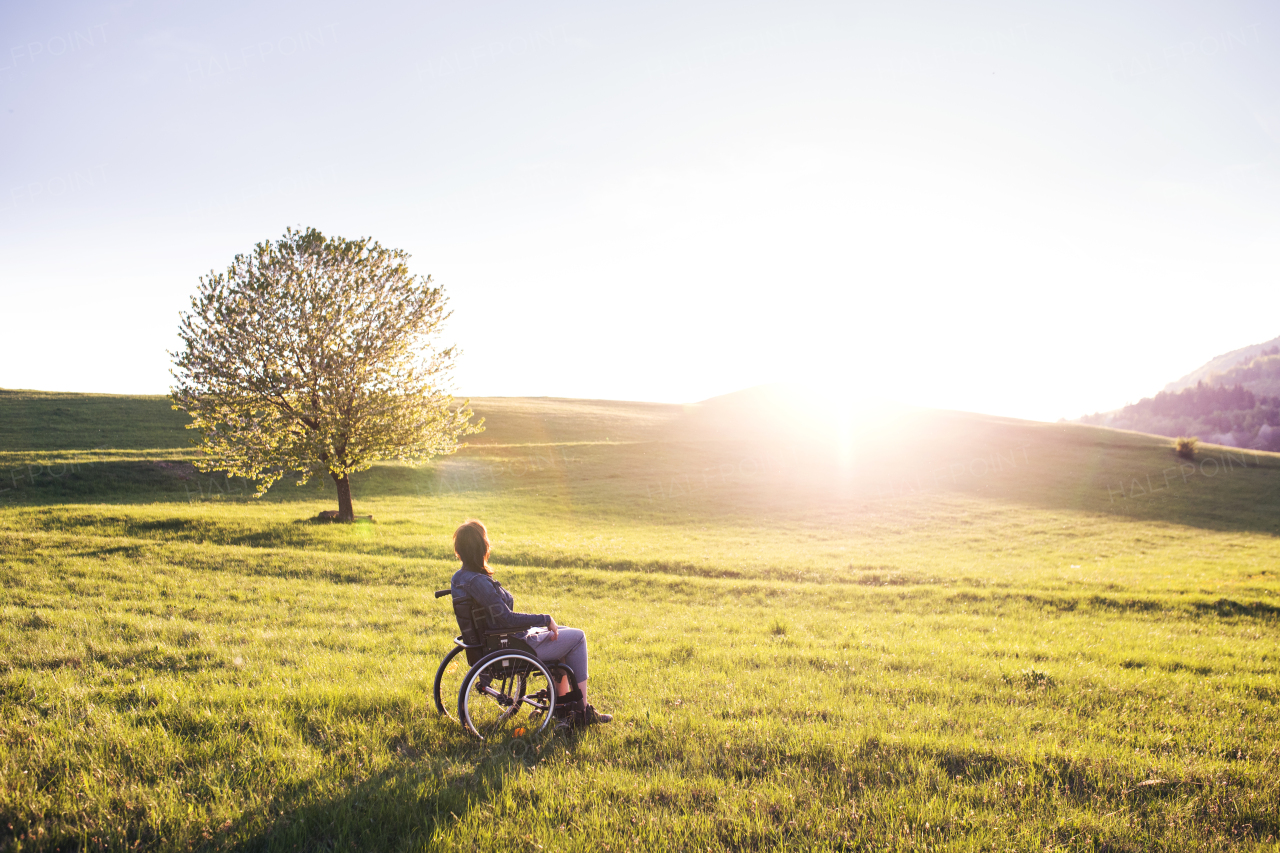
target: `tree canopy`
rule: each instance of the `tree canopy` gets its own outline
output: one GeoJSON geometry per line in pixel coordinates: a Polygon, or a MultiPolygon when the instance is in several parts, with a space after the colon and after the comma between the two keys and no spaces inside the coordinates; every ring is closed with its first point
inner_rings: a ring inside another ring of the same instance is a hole
{"type": "MultiPolygon", "coordinates": [[[[1229,386],[1211,386],[1201,381],[1194,386],[1175,392],[1162,392],[1113,412],[1082,417],[1081,422],[1170,436],[1200,436],[1216,443],[1226,443],[1266,450],[1280,450],[1280,396],[1257,395],[1240,384],[1229,386]]],[[[1269,362],[1280,363],[1276,356],[1266,353],[1248,368],[1237,370],[1247,377],[1255,365],[1266,371],[1269,362]]]]}
{"type": "Polygon", "coordinates": [[[193,418],[189,428],[201,431],[199,468],[254,480],[259,497],[283,476],[296,474],[300,486],[315,474],[329,474],[337,485],[340,521],[353,518],[349,475],[387,459],[421,461],[457,450],[459,437],[482,430],[466,403],[456,408],[444,385],[457,353],[454,347],[437,349],[434,342],[447,315],[445,294],[430,278],[410,274],[407,252],[384,248],[371,239],[328,238],[311,228],[287,231],[280,241],[258,243],[250,254],[237,255],[228,270],[202,277],[190,311],[182,314],[179,334],[183,345],[173,356],[173,405],[193,418]]]}

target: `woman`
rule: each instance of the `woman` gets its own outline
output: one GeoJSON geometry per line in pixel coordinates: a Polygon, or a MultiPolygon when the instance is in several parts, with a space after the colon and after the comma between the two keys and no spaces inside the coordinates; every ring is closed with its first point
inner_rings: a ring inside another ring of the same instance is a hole
{"type": "Polygon", "coordinates": [[[451,578],[452,599],[455,604],[466,601],[483,610],[489,628],[528,629],[525,640],[543,661],[560,660],[570,667],[578,679],[580,693],[570,693],[567,677],[562,676],[556,687],[558,716],[565,716],[575,710],[579,712],[578,723],[611,722],[611,715],[600,713],[587,703],[588,660],[585,633],[578,629],[558,626],[550,615],[516,613],[512,610],[514,597],[496,581],[487,562],[490,551],[490,544],[485,526],[479,520],[468,520],[458,527],[453,536],[455,553],[463,565],[451,578]]]}

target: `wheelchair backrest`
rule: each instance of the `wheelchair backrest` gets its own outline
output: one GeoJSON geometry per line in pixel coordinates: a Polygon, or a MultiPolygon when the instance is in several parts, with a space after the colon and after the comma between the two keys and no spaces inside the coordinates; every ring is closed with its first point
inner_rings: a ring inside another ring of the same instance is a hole
{"type": "Polygon", "coordinates": [[[466,653],[469,664],[474,665],[485,654],[484,643],[484,632],[487,626],[483,608],[473,606],[471,599],[453,600],[453,609],[463,643],[467,646],[466,653]]]}
{"type": "Polygon", "coordinates": [[[481,645],[485,628],[482,609],[473,607],[471,600],[464,599],[460,601],[454,600],[453,607],[455,616],[464,644],[469,645],[481,645]]]}

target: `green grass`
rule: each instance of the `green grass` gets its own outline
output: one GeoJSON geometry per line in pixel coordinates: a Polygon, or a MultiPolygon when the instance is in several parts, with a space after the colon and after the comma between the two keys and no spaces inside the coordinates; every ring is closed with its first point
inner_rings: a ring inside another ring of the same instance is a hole
{"type": "Polygon", "coordinates": [[[182,428],[189,421],[183,413],[174,411],[166,397],[66,393],[0,389],[0,452],[59,451],[91,451],[96,448],[110,448],[114,451],[187,448],[190,434],[182,428]]]}
{"type": "Polygon", "coordinates": [[[1181,471],[1169,441],[1137,434],[944,413],[915,413],[837,453],[813,435],[802,442],[755,420],[742,429],[696,409],[594,401],[474,400],[491,429],[456,457],[419,468],[383,465],[355,478],[356,511],[375,515],[376,524],[326,525],[309,519],[333,503],[331,484],[279,485],[264,499],[182,465],[184,440],[155,398],[0,397],[0,437],[62,418],[91,426],[94,412],[136,413],[137,434],[89,445],[43,437],[0,447],[0,588],[0,849],[882,850],[1274,850],[1280,829],[1280,642],[1280,456],[1201,448],[1220,465],[1181,471]],[[429,684],[455,630],[447,607],[431,597],[455,569],[448,534],[466,516],[484,518],[495,538],[495,569],[522,609],[550,613],[590,634],[593,700],[617,719],[579,734],[481,746],[434,713],[429,684]]]}

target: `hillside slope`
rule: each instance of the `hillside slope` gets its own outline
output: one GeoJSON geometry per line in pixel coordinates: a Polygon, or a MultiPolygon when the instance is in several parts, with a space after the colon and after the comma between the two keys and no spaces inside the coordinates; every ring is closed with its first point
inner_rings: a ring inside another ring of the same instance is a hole
{"type": "Polygon", "coordinates": [[[189,420],[185,413],[174,411],[168,396],[138,396],[0,389],[0,453],[28,451],[158,450],[188,448],[191,436],[183,427],[189,420]]]}
{"type": "Polygon", "coordinates": [[[1280,346],[1273,346],[1260,355],[1249,360],[1243,360],[1227,370],[1211,374],[1206,383],[1223,387],[1231,387],[1239,385],[1256,395],[1280,396],[1280,346]]]}
{"type": "MultiPolygon", "coordinates": [[[[1192,387],[1201,382],[1211,385],[1235,384],[1230,382],[1214,380],[1215,374],[1223,374],[1235,367],[1247,364],[1271,348],[1280,348],[1280,336],[1265,342],[1251,345],[1217,356],[1195,370],[1177,380],[1166,385],[1163,391],[1171,393],[1192,387]]],[[[1262,390],[1245,385],[1256,393],[1274,394],[1279,392],[1273,390],[1262,390]]]]}
{"type": "MultiPolygon", "coordinates": [[[[1190,527],[1274,532],[1280,524],[1280,455],[1208,448],[1191,464],[1175,458],[1168,439],[1079,424],[1051,424],[957,412],[903,409],[878,413],[878,420],[843,431],[821,402],[742,394],[688,406],[543,398],[474,398],[471,403],[488,428],[457,454],[417,467],[386,463],[352,476],[357,506],[369,513],[380,502],[417,498],[458,502],[518,499],[548,518],[591,515],[619,519],[660,519],[737,516],[765,521],[842,515],[851,525],[897,500],[926,507],[939,500],[962,499],[991,510],[1019,506],[1164,521],[1190,527]]],[[[280,482],[259,503],[247,483],[195,471],[186,433],[163,399],[69,395],[26,395],[0,419],[0,435],[20,434],[24,424],[73,423],[79,429],[51,430],[25,440],[44,449],[0,450],[0,506],[76,504],[226,501],[296,506],[294,518],[330,508],[333,485],[320,477],[303,488],[280,482]],[[86,434],[111,438],[85,451],[86,434]]]]}
{"type": "MultiPolygon", "coordinates": [[[[1193,436],[1217,445],[1273,451],[1280,451],[1280,397],[1255,394],[1240,384],[1213,386],[1200,383],[1195,386],[1175,393],[1162,392],[1116,411],[1086,416],[1079,420],[1083,423],[1171,437],[1193,436]]],[[[1266,359],[1280,367],[1280,357],[1266,359]]],[[[1251,371],[1264,359],[1258,359],[1250,366],[1251,371]]]]}
{"type": "Polygon", "coordinates": [[[1117,410],[1085,416],[1079,419],[1081,423],[1143,432],[1171,437],[1194,436],[1214,444],[1280,452],[1280,344],[1269,342],[1239,350],[1219,357],[1206,366],[1155,395],[1117,410]],[[1178,387],[1191,377],[1201,377],[1188,387],[1178,387]]]}

